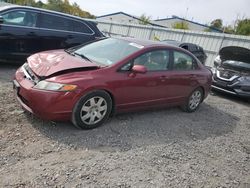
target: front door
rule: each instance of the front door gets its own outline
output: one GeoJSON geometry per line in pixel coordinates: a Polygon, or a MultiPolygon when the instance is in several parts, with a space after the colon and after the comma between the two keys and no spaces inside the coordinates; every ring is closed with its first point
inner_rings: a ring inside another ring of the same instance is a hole
{"type": "Polygon", "coordinates": [[[167,102],[169,97],[168,93],[168,79],[169,69],[169,51],[165,50],[154,50],[146,53],[132,60],[128,63],[123,66],[117,73],[117,78],[112,85],[117,85],[117,88],[115,90],[117,98],[116,101],[116,106],[121,109],[126,108],[134,108],[161,104],[167,102]],[[143,74],[141,73],[133,73],[130,68],[134,65],[142,65],[147,68],[147,72],[143,74]]]}
{"type": "Polygon", "coordinates": [[[20,61],[20,60],[24,61],[26,57],[35,52],[37,52],[38,48],[37,34],[38,28],[36,28],[36,20],[39,13],[23,9],[18,9],[16,10],[11,10],[0,14],[3,18],[3,23],[0,27],[0,59],[8,59],[14,61],[20,61]]]}

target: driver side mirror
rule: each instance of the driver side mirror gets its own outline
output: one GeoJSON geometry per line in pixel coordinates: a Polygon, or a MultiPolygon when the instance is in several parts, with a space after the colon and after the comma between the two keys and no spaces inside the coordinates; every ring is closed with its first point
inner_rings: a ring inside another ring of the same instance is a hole
{"type": "Polygon", "coordinates": [[[2,16],[0,16],[0,24],[3,24],[4,20],[2,16]]]}
{"type": "Polygon", "coordinates": [[[133,78],[134,77],[135,77],[137,73],[139,73],[143,74],[147,72],[147,68],[145,66],[141,65],[134,65],[132,68],[130,74],[129,72],[129,77],[133,78]]]}
{"type": "Polygon", "coordinates": [[[147,72],[147,68],[145,66],[141,65],[134,65],[132,68],[132,72],[135,73],[139,73],[143,74],[147,72]]]}

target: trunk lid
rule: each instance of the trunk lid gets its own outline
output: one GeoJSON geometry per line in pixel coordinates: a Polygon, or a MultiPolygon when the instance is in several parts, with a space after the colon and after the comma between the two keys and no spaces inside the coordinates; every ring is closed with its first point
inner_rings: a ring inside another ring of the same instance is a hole
{"type": "Polygon", "coordinates": [[[28,63],[33,72],[40,77],[47,77],[56,73],[68,70],[84,68],[97,68],[100,66],[95,63],[81,58],[82,57],[73,56],[69,54],[63,50],[51,50],[53,51],[48,51],[42,52],[32,55],[28,58],[28,63]]]}

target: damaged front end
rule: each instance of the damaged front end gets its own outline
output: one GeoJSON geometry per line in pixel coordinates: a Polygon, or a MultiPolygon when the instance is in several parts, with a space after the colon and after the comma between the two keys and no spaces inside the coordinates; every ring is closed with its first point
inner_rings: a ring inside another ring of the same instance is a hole
{"type": "Polygon", "coordinates": [[[231,47],[226,47],[221,49],[218,56],[216,58],[214,63],[215,67],[212,69],[213,73],[212,81],[212,88],[220,91],[239,96],[244,97],[250,98],[250,50],[245,48],[240,47],[236,47],[230,46],[231,47]]]}
{"type": "Polygon", "coordinates": [[[17,99],[23,108],[33,114],[43,119],[52,120],[66,120],[70,119],[73,106],[76,101],[76,97],[83,88],[79,88],[79,80],[85,80],[92,79],[90,72],[90,70],[100,69],[96,64],[71,56],[65,52],[61,51],[54,51],[49,57],[46,51],[29,57],[27,62],[16,71],[13,83],[17,99]],[[72,59],[76,59],[73,64],[72,59]]]}

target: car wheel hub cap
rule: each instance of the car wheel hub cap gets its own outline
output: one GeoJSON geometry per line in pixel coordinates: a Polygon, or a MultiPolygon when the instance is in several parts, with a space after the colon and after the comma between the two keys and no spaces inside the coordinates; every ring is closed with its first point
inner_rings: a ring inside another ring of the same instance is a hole
{"type": "Polygon", "coordinates": [[[199,91],[195,91],[191,96],[189,102],[189,106],[191,110],[193,110],[197,108],[201,100],[201,92],[199,91]]]}
{"type": "Polygon", "coordinates": [[[80,115],[81,119],[84,123],[89,125],[93,125],[97,123],[103,119],[106,114],[107,110],[107,103],[105,99],[101,97],[94,97],[87,100],[82,107],[81,112],[80,110],[80,115]]]}

